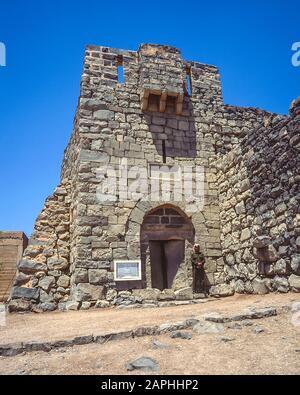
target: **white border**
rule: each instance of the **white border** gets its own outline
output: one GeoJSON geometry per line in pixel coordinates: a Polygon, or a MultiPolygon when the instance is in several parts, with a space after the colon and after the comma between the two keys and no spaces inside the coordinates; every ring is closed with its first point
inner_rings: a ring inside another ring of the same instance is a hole
{"type": "Polygon", "coordinates": [[[139,281],[142,279],[141,266],[141,260],[129,260],[123,259],[125,260],[114,260],[114,281],[139,281]],[[121,278],[117,278],[117,264],[120,263],[127,263],[125,262],[132,263],[138,263],[138,270],[139,274],[138,277],[131,277],[121,278]]]}

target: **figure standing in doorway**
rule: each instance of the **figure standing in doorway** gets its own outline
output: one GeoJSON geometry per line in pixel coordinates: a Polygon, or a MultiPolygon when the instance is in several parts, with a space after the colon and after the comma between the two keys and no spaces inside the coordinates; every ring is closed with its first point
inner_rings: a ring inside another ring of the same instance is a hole
{"type": "Polygon", "coordinates": [[[204,254],[200,251],[200,247],[199,244],[195,244],[193,248],[193,251],[191,255],[191,258],[193,270],[193,284],[194,292],[197,293],[204,293],[206,296],[208,292],[207,288],[205,270],[204,272],[205,259],[204,254]]]}

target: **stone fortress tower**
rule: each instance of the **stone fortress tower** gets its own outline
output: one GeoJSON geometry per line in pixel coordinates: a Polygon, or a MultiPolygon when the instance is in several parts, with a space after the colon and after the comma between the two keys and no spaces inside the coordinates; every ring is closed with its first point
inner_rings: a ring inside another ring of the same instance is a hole
{"type": "Polygon", "coordinates": [[[226,296],[235,293],[256,293],[300,291],[300,133],[300,99],[293,102],[288,116],[282,116],[253,108],[244,108],[224,105],[218,69],[213,66],[183,60],[178,49],[168,46],[144,44],[136,52],[91,45],[86,48],[79,100],[72,135],[64,156],[60,184],[46,201],[43,209],[36,221],[34,230],[19,266],[9,305],[10,311],[73,309],[137,303],[159,303],[172,300],[192,300],[203,296],[193,293],[190,253],[193,244],[198,242],[206,258],[206,274],[211,296],[226,296]],[[201,185],[197,192],[186,193],[182,185],[201,185]],[[170,179],[170,189],[164,191],[163,178],[170,179]],[[124,81],[118,79],[118,71],[124,69],[124,81]]]}

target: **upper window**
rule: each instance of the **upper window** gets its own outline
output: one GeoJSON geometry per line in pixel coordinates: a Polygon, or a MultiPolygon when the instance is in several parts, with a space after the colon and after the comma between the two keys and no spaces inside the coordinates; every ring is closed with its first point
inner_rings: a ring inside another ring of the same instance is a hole
{"type": "Polygon", "coordinates": [[[119,83],[124,83],[125,81],[124,74],[123,57],[124,56],[118,56],[117,63],[118,80],[119,83]]]}

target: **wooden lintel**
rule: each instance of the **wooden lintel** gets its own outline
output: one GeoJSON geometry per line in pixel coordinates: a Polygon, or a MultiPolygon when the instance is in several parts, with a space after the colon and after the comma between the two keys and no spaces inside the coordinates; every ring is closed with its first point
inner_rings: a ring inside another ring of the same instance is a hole
{"type": "Polygon", "coordinates": [[[163,92],[160,97],[159,112],[161,112],[161,113],[165,112],[166,108],[167,93],[165,92],[163,92]]]}

